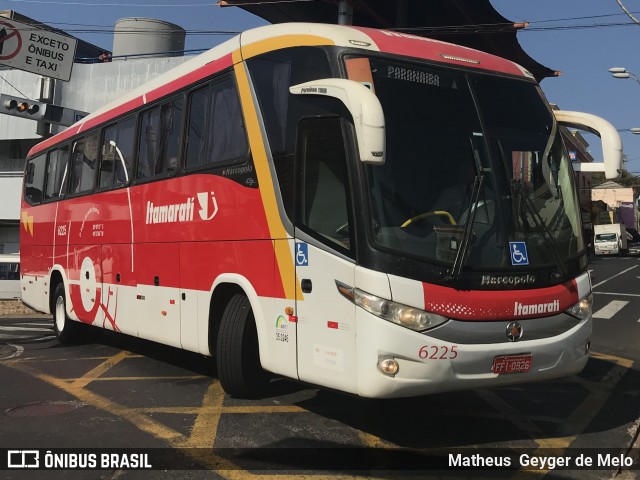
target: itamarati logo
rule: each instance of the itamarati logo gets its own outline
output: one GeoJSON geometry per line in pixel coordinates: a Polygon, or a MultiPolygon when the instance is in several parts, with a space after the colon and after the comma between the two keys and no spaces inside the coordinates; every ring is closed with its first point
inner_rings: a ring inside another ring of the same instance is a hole
{"type": "Polygon", "coordinates": [[[157,205],[150,201],[147,202],[146,216],[145,223],[150,224],[179,223],[193,221],[194,217],[195,204],[196,198],[200,208],[198,212],[201,219],[207,221],[212,219],[217,215],[219,208],[215,197],[214,192],[199,192],[194,196],[187,198],[185,202],[171,204],[157,205]]]}

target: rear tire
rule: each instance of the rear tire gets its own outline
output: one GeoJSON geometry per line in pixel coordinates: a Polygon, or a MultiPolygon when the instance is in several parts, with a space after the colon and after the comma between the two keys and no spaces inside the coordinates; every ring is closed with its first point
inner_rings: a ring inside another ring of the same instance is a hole
{"type": "Polygon", "coordinates": [[[81,336],[82,325],[70,319],[66,312],[66,299],[64,285],[61,283],[56,286],[53,305],[53,315],[54,331],[59,342],[63,344],[69,344],[76,343],[80,340],[81,336]]]}
{"type": "Polygon", "coordinates": [[[216,356],[218,377],[223,388],[229,395],[241,398],[255,398],[264,394],[267,388],[269,377],[260,364],[258,339],[254,316],[248,298],[241,294],[234,294],[223,312],[217,342],[216,356]]]}

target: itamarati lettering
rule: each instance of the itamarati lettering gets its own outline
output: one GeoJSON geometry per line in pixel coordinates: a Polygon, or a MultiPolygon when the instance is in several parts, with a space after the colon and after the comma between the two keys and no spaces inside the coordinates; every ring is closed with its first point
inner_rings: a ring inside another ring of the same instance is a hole
{"type": "Polygon", "coordinates": [[[189,197],[186,202],[167,205],[155,205],[150,201],[147,202],[146,220],[146,224],[178,223],[183,222],[192,221],[194,213],[194,197],[189,197]]]}
{"type": "Polygon", "coordinates": [[[559,300],[554,300],[553,302],[536,304],[523,304],[519,302],[515,302],[514,307],[514,315],[520,316],[521,315],[526,315],[541,314],[559,312],[560,310],[560,304],[559,300]]]}

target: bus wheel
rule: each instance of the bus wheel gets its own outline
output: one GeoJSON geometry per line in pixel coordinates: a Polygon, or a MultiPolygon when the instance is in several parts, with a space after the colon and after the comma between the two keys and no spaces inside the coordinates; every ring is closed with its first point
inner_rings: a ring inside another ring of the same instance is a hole
{"type": "Polygon", "coordinates": [[[60,343],[67,344],[74,343],[78,341],[80,337],[79,333],[81,325],[75,322],[68,317],[66,311],[66,302],[64,285],[61,282],[56,288],[54,298],[54,307],[53,316],[54,330],[57,338],[60,343]]]}
{"type": "Polygon", "coordinates": [[[259,357],[259,349],[257,333],[254,316],[248,298],[241,294],[235,294],[231,298],[223,313],[218,336],[216,353],[218,377],[223,388],[231,396],[243,398],[254,398],[263,394],[266,390],[269,379],[268,374],[262,368],[259,357]]]}

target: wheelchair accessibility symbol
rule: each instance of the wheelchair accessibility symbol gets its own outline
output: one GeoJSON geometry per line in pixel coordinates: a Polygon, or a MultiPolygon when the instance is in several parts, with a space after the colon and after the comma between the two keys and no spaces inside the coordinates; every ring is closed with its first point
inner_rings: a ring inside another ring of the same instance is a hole
{"type": "Polygon", "coordinates": [[[296,243],[296,249],[295,258],[296,266],[308,266],[308,244],[304,243],[296,243]]]}
{"type": "Polygon", "coordinates": [[[529,263],[527,251],[525,242],[509,242],[511,258],[512,265],[528,265],[529,263]]]}

